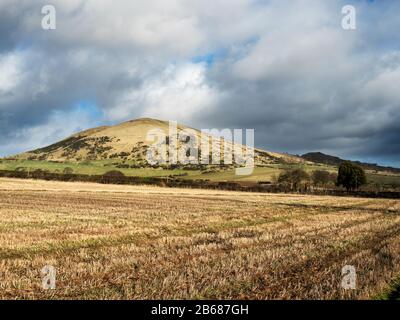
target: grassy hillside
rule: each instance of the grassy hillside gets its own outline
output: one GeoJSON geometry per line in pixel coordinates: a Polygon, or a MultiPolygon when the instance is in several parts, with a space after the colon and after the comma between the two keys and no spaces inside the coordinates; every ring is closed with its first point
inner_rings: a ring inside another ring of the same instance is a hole
{"type": "MultiPolygon", "coordinates": [[[[234,180],[253,181],[258,181],[262,180],[271,181],[274,175],[278,175],[280,171],[293,165],[299,165],[308,164],[305,160],[294,156],[255,149],[255,163],[256,167],[252,176],[236,176],[234,170],[236,166],[200,165],[192,165],[190,169],[180,167],[173,169],[152,168],[146,160],[146,153],[151,142],[147,140],[149,131],[157,129],[169,135],[169,122],[146,118],[129,121],[113,126],[105,126],[82,131],[54,144],[14,156],[0,161],[0,170],[17,170],[30,171],[40,169],[55,173],[63,173],[66,168],[76,174],[99,175],[116,169],[128,176],[154,177],[177,176],[189,179],[206,179],[214,181],[234,180]]],[[[207,136],[210,144],[209,156],[214,155],[219,150],[223,160],[225,151],[224,140],[219,139],[215,150],[211,145],[212,140],[211,136],[207,136]]],[[[199,143],[201,131],[178,124],[177,128],[180,133],[191,129],[199,143]]],[[[178,134],[178,149],[185,144],[178,134]]],[[[170,142],[167,138],[163,144],[168,148],[170,142]]],[[[234,143],[228,142],[228,148],[233,149],[234,143]]],[[[198,144],[198,153],[204,153],[198,144]]]]}
{"type": "MultiPolygon", "coordinates": [[[[342,163],[350,160],[345,160],[338,157],[329,155],[319,152],[312,152],[302,155],[301,157],[306,160],[316,163],[326,164],[332,166],[338,166],[342,163]]],[[[400,169],[391,167],[380,166],[375,163],[368,163],[357,161],[350,161],[361,166],[366,170],[375,171],[384,171],[394,173],[400,173],[400,169]]]]}
{"type": "MultiPolygon", "coordinates": [[[[71,168],[75,174],[101,175],[109,171],[117,169],[128,176],[161,176],[178,175],[187,171],[179,169],[169,170],[165,170],[149,168],[120,168],[121,163],[117,162],[114,160],[99,160],[80,162],[59,162],[49,161],[27,160],[0,160],[0,170],[18,170],[31,171],[39,169],[55,173],[63,173],[65,168],[71,168]]],[[[127,165],[132,165],[135,163],[127,161],[127,165]]]]}
{"type": "MultiPolygon", "coordinates": [[[[189,134],[193,136],[193,148],[198,150],[199,154],[207,154],[210,156],[221,154],[221,159],[224,158],[226,142],[226,147],[230,154],[235,146],[240,148],[245,152],[245,147],[234,143],[228,140],[224,140],[219,137],[215,141],[214,148],[212,145],[214,136],[204,134],[199,130],[182,125],[177,125],[176,129],[170,130],[170,122],[155,119],[145,118],[125,122],[112,126],[103,126],[83,131],[75,134],[63,140],[48,146],[13,156],[12,158],[27,160],[73,162],[111,160],[115,159],[120,160],[131,161],[137,165],[148,166],[148,163],[146,155],[150,145],[154,142],[153,138],[153,134],[155,130],[164,134],[163,141],[159,141],[167,150],[171,142],[170,139],[175,136],[177,150],[184,149],[190,139],[186,140],[189,134]],[[202,138],[208,140],[209,150],[202,150],[201,142],[202,138]],[[173,130],[177,131],[173,134],[173,130]]],[[[299,157],[262,150],[258,149],[254,149],[254,160],[256,164],[291,163],[306,163],[307,161],[299,157]]],[[[160,138],[157,136],[156,141],[160,138]]]]}
{"type": "MultiPolygon", "coordinates": [[[[254,149],[255,158],[254,159],[255,166],[252,176],[240,176],[235,174],[235,165],[202,165],[194,164],[189,167],[180,165],[173,167],[169,166],[153,167],[147,162],[146,154],[152,142],[147,140],[149,132],[156,129],[168,135],[170,122],[146,118],[129,121],[113,126],[104,126],[82,131],[54,144],[5,159],[0,159],[0,170],[16,170],[31,171],[39,169],[54,173],[63,173],[66,168],[73,174],[100,175],[112,170],[120,170],[125,176],[155,177],[178,176],[183,179],[202,179],[214,181],[269,182],[274,181],[284,169],[301,168],[310,173],[315,170],[326,170],[332,172],[337,172],[337,166],[330,163],[322,164],[317,164],[298,157],[258,149],[254,149]]],[[[393,171],[378,171],[374,169],[367,170],[367,174],[370,185],[390,186],[400,186],[400,173],[393,171]]],[[[177,125],[177,129],[180,134],[190,131],[194,134],[197,145],[198,152],[202,153],[200,141],[201,131],[182,125],[177,125]]],[[[225,152],[224,140],[218,139],[216,149],[210,147],[208,155],[210,157],[220,152],[222,160],[225,152]]],[[[187,147],[187,137],[178,134],[177,139],[178,149],[187,147]]],[[[164,137],[165,141],[160,141],[167,151],[171,138],[164,137]]],[[[227,150],[231,152],[234,146],[233,142],[228,142],[227,150]]],[[[211,136],[207,135],[206,139],[212,142],[211,136]]],[[[243,152],[245,146],[240,146],[243,152]]]]}

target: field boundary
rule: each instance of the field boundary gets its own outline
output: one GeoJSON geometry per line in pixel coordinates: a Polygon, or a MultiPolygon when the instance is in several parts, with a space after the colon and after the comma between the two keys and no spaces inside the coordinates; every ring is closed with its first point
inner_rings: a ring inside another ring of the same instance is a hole
{"type": "Polygon", "coordinates": [[[164,187],[191,188],[196,189],[206,189],[235,191],[265,193],[276,193],[297,194],[327,196],[334,196],[393,199],[400,199],[400,192],[390,191],[349,191],[334,189],[321,189],[309,188],[297,191],[293,191],[284,186],[273,184],[261,184],[256,182],[252,183],[246,182],[246,183],[227,181],[212,181],[200,179],[195,180],[185,179],[181,179],[174,177],[145,177],[117,175],[101,175],[69,174],[53,173],[38,169],[32,172],[20,171],[0,170],[0,177],[8,178],[31,179],[35,179],[51,181],[78,182],[88,182],[104,184],[135,185],[154,185],[164,187]]]}

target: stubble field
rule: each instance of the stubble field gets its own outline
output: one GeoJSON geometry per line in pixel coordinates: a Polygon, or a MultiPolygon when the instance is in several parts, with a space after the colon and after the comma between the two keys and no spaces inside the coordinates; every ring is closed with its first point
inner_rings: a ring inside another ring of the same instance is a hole
{"type": "Polygon", "coordinates": [[[274,194],[263,194],[220,191],[162,188],[147,186],[127,186],[6,179],[0,179],[0,298],[5,299],[273,299],[370,299],[384,293],[400,274],[400,200],[390,200],[274,194]],[[46,264],[56,268],[56,289],[43,290],[41,270],[46,264]],[[346,265],[354,266],[356,271],[356,290],[342,289],[342,268],[346,265]]]}

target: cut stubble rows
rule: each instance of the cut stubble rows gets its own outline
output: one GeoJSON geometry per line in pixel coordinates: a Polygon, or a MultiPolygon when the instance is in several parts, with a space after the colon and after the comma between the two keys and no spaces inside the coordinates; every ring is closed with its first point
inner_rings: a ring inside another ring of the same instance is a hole
{"type": "Polygon", "coordinates": [[[400,272],[400,201],[390,200],[295,195],[246,193],[222,191],[164,188],[145,186],[126,186],[5,179],[0,179],[0,298],[51,299],[310,299],[355,299],[373,298],[384,291],[400,272]],[[40,271],[46,264],[56,267],[56,290],[43,290],[40,271]],[[357,273],[356,290],[346,290],[341,287],[342,269],[345,265],[355,266],[357,273]]]}

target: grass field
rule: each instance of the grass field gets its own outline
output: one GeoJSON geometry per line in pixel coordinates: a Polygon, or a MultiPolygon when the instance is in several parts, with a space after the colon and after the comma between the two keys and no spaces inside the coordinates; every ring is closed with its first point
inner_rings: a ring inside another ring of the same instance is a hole
{"type": "MultiPolygon", "coordinates": [[[[117,168],[113,163],[119,162],[115,160],[101,160],[82,162],[54,162],[48,161],[26,160],[0,160],[0,170],[9,170],[13,171],[19,168],[24,168],[25,171],[32,171],[37,169],[46,170],[53,173],[62,173],[64,169],[68,167],[72,169],[74,173],[78,174],[97,175],[101,175],[112,170],[118,170],[129,176],[150,177],[176,175],[187,171],[177,169],[175,170],[166,170],[147,168],[117,168]]],[[[127,163],[132,165],[133,163],[127,163]]]]}
{"type": "Polygon", "coordinates": [[[367,199],[293,195],[281,195],[186,189],[173,189],[144,186],[128,186],[4,179],[0,180],[0,298],[49,299],[145,299],[152,298],[169,299],[208,298],[225,299],[337,299],[389,297],[396,298],[395,291],[387,291],[400,274],[400,200],[367,199]],[[353,265],[357,272],[356,290],[344,290],[341,286],[341,270],[344,265],[353,265]],[[53,265],[57,270],[55,290],[44,290],[41,286],[41,269],[46,265],[53,265]]]}
{"type": "MultiPolygon", "coordinates": [[[[315,170],[326,170],[332,172],[337,172],[337,168],[323,165],[314,165],[310,164],[304,165],[297,165],[273,164],[262,167],[255,167],[252,174],[247,176],[242,176],[236,175],[234,169],[224,170],[220,170],[208,173],[204,173],[199,170],[191,170],[179,169],[171,170],[147,168],[117,168],[114,164],[121,161],[113,160],[101,160],[82,162],[53,162],[49,161],[9,160],[2,159],[0,162],[0,170],[14,170],[24,168],[25,171],[40,169],[55,173],[55,172],[62,173],[66,167],[71,168],[75,174],[101,175],[111,170],[119,170],[127,176],[152,177],[164,177],[173,175],[177,175],[182,179],[204,179],[212,181],[241,181],[246,182],[267,181],[271,182],[283,171],[287,169],[300,167],[310,173],[315,170]]],[[[378,183],[382,185],[400,186],[400,174],[386,173],[382,172],[378,173],[367,172],[368,182],[372,184],[378,183]]],[[[135,162],[129,161],[125,162],[131,165],[135,162]]]]}
{"type": "MultiPolygon", "coordinates": [[[[25,171],[32,171],[38,169],[46,170],[50,172],[57,172],[62,173],[64,169],[68,167],[72,169],[73,173],[93,175],[100,175],[112,170],[118,170],[129,176],[145,176],[149,177],[160,176],[178,175],[183,173],[187,174],[186,178],[191,179],[208,179],[214,181],[231,180],[229,181],[238,180],[250,181],[263,180],[271,180],[273,175],[279,175],[280,171],[291,166],[279,165],[273,165],[266,167],[256,167],[251,176],[236,176],[234,170],[223,170],[205,174],[198,170],[189,170],[179,169],[171,170],[147,168],[117,168],[114,164],[122,161],[112,160],[99,160],[83,162],[58,162],[30,160],[0,160],[0,170],[14,170],[24,168],[25,171]]],[[[308,169],[311,170],[317,167],[309,166],[308,169]]],[[[131,161],[126,161],[127,164],[135,164],[131,161]]]]}

